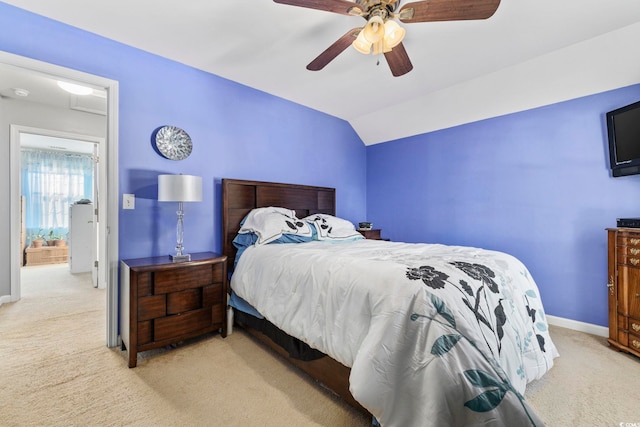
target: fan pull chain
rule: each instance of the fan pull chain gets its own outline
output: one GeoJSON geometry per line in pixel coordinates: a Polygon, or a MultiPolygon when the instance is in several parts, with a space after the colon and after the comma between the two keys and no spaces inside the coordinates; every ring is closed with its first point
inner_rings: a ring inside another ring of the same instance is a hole
{"type": "Polygon", "coordinates": [[[382,37],[379,41],[374,44],[374,54],[376,57],[376,66],[379,66],[380,62],[380,56],[381,54],[384,50],[383,38],[382,37]]]}

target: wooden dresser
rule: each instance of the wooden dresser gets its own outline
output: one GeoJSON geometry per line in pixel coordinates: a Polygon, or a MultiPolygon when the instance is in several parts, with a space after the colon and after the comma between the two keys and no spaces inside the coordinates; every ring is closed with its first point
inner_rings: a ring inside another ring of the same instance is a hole
{"type": "Polygon", "coordinates": [[[640,229],[630,228],[612,228],[607,230],[608,234],[608,290],[609,344],[617,349],[628,352],[640,357],[640,229]]]}
{"type": "Polygon", "coordinates": [[[226,311],[227,279],[227,257],[213,252],[191,254],[191,261],[175,263],[167,256],[125,260],[121,260],[120,319],[120,328],[122,340],[122,348],[128,351],[128,365],[131,369],[137,365],[137,352],[161,347],[199,335],[218,330],[224,338],[227,334],[226,311]]]}

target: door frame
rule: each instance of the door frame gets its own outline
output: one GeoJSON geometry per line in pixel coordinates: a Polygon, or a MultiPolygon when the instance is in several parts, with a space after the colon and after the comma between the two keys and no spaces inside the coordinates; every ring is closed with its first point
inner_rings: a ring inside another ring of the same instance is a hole
{"type": "MultiPolygon", "coordinates": [[[[0,63],[25,69],[26,72],[40,73],[52,77],[70,80],[105,89],[107,93],[107,134],[104,146],[106,151],[102,166],[106,176],[103,193],[106,203],[102,205],[101,213],[105,226],[101,238],[105,246],[105,260],[104,272],[106,276],[106,346],[111,347],[118,346],[118,233],[119,184],[118,153],[118,82],[113,80],[68,68],[5,52],[0,52],[0,63]]],[[[20,298],[13,293],[19,289],[20,271],[19,248],[20,242],[19,217],[20,213],[19,192],[19,147],[10,146],[11,167],[10,184],[11,198],[10,202],[11,230],[10,248],[11,260],[11,302],[20,298]]]]}

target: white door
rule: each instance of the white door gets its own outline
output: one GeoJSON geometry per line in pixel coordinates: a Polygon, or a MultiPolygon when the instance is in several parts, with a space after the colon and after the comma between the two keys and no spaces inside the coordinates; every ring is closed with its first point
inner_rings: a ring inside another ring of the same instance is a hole
{"type": "Polygon", "coordinates": [[[94,162],[93,184],[94,182],[93,199],[94,206],[93,215],[93,227],[92,234],[94,237],[94,243],[92,246],[92,282],[96,288],[99,286],[99,270],[100,266],[98,261],[99,257],[99,227],[98,227],[100,207],[99,202],[99,181],[100,177],[99,168],[99,149],[98,144],[94,144],[93,156],[94,162]]]}

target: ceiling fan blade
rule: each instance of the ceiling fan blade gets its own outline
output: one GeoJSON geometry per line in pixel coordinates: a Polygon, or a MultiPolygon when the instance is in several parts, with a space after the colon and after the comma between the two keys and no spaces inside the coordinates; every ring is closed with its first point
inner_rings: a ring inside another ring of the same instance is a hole
{"type": "Polygon", "coordinates": [[[401,76],[409,72],[413,69],[413,66],[404,47],[402,43],[400,43],[389,52],[383,53],[387,61],[392,73],[396,77],[401,76]]]}
{"type": "Polygon", "coordinates": [[[308,8],[319,10],[332,12],[347,15],[361,15],[363,11],[361,6],[352,1],[344,0],[273,0],[277,3],[308,8]]]}
{"type": "Polygon", "coordinates": [[[305,67],[309,70],[314,71],[318,71],[322,69],[353,43],[362,29],[363,28],[355,28],[350,30],[341,37],[324,51],[310,63],[305,67]]]}
{"type": "Polygon", "coordinates": [[[405,4],[399,11],[399,20],[405,23],[441,21],[470,20],[475,20],[486,19],[492,16],[495,12],[500,4],[500,0],[424,0],[405,4]]]}

